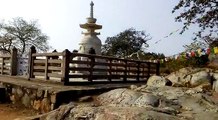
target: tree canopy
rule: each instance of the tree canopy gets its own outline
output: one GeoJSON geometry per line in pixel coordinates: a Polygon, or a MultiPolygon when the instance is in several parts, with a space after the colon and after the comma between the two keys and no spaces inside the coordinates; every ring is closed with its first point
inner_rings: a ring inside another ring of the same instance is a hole
{"type": "Polygon", "coordinates": [[[102,48],[102,53],[105,55],[113,56],[117,57],[121,57],[124,58],[129,55],[143,49],[143,47],[148,47],[147,41],[151,39],[150,35],[145,33],[145,31],[138,31],[132,28],[125,30],[116,35],[112,37],[108,37],[105,42],[105,43],[102,48]]]}
{"type": "Polygon", "coordinates": [[[199,49],[201,49],[209,47],[210,46],[203,41],[197,40],[193,40],[193,42],[188,45],[186,45],[182,46],[186,49],[185,50],[184,52],[197,51],[199,49]]]}
{"type": "Polygon", "coordinates": [[[183,30],[180,32],[182,33],[188,29],[191,25],[198,25],[200,28],[200,30],[195,32],[195,39],[200,38],[201,40],[205,40],[206,42],[210,44],[213,41],[218,39],[218,1],[216,0],[180,0],[178,4],[174,7],[172,12],[175,13],[175,11],[177,11],[181,13],[175,18],[177,22],[184,22],[183,30]]]}
{"type": "Polygon", "coordinates": [[[30,47],[33,46],[35,46],[37,50],[42,51],[46,51],[49,49],[48,40],[48,36],[43,33],[42,33],[41,29],[39,29],[37,22],[38,21],[30,21],[28,22],[23,19],[18,17],[19,18],[15,18],[7,23],[6,24],[3,20],[0,24],[0,49],[1,51],[10,52],[10,50],[12,47],[16,47],[18,49],[21,54],[26,53],[28,52],[30,47]]]}

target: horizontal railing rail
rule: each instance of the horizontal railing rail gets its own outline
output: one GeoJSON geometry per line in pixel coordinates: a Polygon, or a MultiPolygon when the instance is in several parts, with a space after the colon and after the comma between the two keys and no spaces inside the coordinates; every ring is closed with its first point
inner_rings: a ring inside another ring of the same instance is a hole
{"type": "Polygon", "coordinates": [[[0,74],[3,75],[16,75],[17,73],[17,50],[14,46],[13,50],[12,48],[10,54],[8,53],[9,54],[4,54],[0,55],[0,74]]]}
{"type": "Polygon", "coordinates": [[[51,79],[55,79],[59,78],[59,80],[65,83],[73,82],[77,80],[76,78],[80,78],[80,80],[85,81],[93,82],[102,80],[111,82],[112,81],[124,81],[122,82],[131,81],[143,81],[149,79],[147,78],[154,74],[159,74],[159,63],[156,63],[145,61],[134,60],[117,58],[90,54],[84,54],[72,52],[66,50],[62,52],[46,53],[36,53],[35,47],[31,47],[29,61],[29,79],[33,78],[40,77],[47,80],[51,79]]]}

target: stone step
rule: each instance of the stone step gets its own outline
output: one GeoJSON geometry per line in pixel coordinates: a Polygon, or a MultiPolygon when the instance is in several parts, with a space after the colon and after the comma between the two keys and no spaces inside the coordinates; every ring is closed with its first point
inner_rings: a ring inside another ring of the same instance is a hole
{"type": "Polygon", "coordinates": [[[0,103],[2,103],[6,102],[6,90],[4,86],[0,85],[0,103]]]}

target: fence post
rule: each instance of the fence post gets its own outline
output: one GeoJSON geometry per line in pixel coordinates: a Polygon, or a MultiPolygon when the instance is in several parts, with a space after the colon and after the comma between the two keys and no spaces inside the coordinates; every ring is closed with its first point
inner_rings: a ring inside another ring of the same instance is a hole
{"type": "Polygon", "coordinates": [[[93,74],[95,63],[95,57],[91,54],[89,58],[90,60],[90,65],[89,72],[90,74],[89,73],[88,81],[92,82],[93,80],[93,74]]]}
{"type": "Polygon", "coordinates": [[[142,63],[138,62],[137,63],[137,76],[136,80],[139,81],[140,79],[140,64],[142,63]]]}
{"type": "Polygon", "coordinates": [[[34,46],[31,46],[30,49],[29,53],[28,66],[28,72],[29,72],[28,76],[28,80],[30,80],[30,78],[34,78],[33,71],[34,63],[34,59],[37,57],[33,57],[32,54],[36,53],[36,50],[34,46]]]}
{"type": "Polygon", "coordinates": [[[4,69],[4,57],[2,57],[2,61],[1,68],[1,75],[3,75],[4,69]]]}
{"type": "Polygon", "coordinates": [[[109,68],[108,75],[109,73],[108,80],[111,81],[112,79],[112,59],[109,59],[109,68]]]}
{"type": "Polygon", "coordinates": [[[46,56],[45,61],[45,80],[49,80],[48,73],[48,56],[46,56]]]}
{"type": "Polygon", "coordinates": [[[124,70],[125,68],[124,72],[124,75],[123,80],[124,82],[127,81],[127,60],[124,60],[125,66],[124,70]]]}
{"type": "Polygon", "coordinates": [[[158,60],[156,64],[156,75],[160,75],[160,61],[158,60]]]}
{"type": "Polygon", "coordinates": [[[148,67],[147,65],[148,69],[147,74],[147,80],[150,76],[151,70],[151,62],[149,62],[147,63],[148,67]]]}
{"type": "Polygon", "coordinates": [[[69,67],[70,59],[71,53],[70,55],[71,52],[67,49],[65,49],[62,54],[63,54],[63,58],[62,63],[63,61],[62,71],[62,75],[63,75],[61,79],[62,83],[63,81],[65,86],[66,85],[69,83],[69,67]]]}
{"type": "Polygon", "coordinates": [[[10,70],[10,74],[11,76],[16,75],[17,75],[17,50],[14,46],[11,51],[11,64],[10,68],[11,66],[10,70]]]}

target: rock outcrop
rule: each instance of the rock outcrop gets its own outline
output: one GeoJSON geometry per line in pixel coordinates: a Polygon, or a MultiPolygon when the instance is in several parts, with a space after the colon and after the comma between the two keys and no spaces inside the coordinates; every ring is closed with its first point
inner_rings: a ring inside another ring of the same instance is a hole
{"type": "Polygon", "coordinates": [[[147,93],[143,93],[134,91],[127,89],[116,89],[111,91],[98,96],[97,99],[98,103],[102,105],[116,106],[125,107],[138,106],[136,107],[151,106],[155,107],[159,106],[159,99],[158,97],[153,95],[154,94],[147,93]]]}
{"type": "Polygon", "coordinates": [[[154,75],[155,76],[152,76],[148,79],[147,84],[147,85],[152,86],[160,87],[165,86],[171,86],[172,84],[172,82],[171,81],[167,79],[162,76],[158,76],[154,75]]]}
{"type": "Polygon", "coordinates": [[[165,78],[169,79],[173,84],[173,86],[178,87],[195,87],[202,84],[211,84],[211,77],[210,72],[206,71],[208,70],[197,68],[198,69],[190,68],[184,68],[172,73],[165,78]]]}
{"type": "Polygon", "coordinates": [[[218,89],[218,74],[207,69],[199,69],[185,68],[171,74],[165,78],[160,76],[153,76],[149,78],[147,84],[139,86],[133,85],[129,89],[125,88],[115,89],[108,92],[102,94],[92,99],[94,101],[87,103],[88,102],[80,103],[71,103],[67,105],[64,105],[53,111],[49,113],[35,117],[34,119],[47,120],[53,119],[56,120],[68,120],[72,119],[79,120],[125,120],[149,120],[147,119],[156,120],[210,120],[214,120],[218,119],[218,95],[216,92],[218,89]],[[214,90],[209,89],[212,85],[214,90]],[[172,81],[172,86],[170,84],[172,81]]]}

